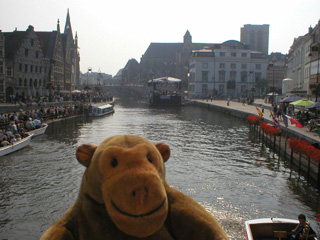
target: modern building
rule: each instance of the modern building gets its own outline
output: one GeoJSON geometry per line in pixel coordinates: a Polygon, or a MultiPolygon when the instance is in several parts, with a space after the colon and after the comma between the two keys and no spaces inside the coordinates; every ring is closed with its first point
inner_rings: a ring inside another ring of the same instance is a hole
{"type": "Polygon", "coordinates": [[[190,61],[190,71],[188,89],[190,97],[201,97],[214,96],[225,97],[229,96],[238,97],[244,96],[259,95],[263,89],[259,89],[257,83],[262,79],[266,79],[266,71],[268,63],[267,55],[263,53],[251,50],[248,45],[246,45],[238,41],[232,40],[220,44],[216,44],[212,47],[207,47],[200,50],[193,50],[190,61]]]}
{"type": "Polygon", "coordinates": [[[71,91],[80,86],[80,69],[79,64],[80,58],[78,50],[78,39],[76,34],[75,40],[73,37],[69,12],[68,10],[64,33],[60,33],[60,24],[58,19],[57,30],[50,32],[36,32],[33,26],[29,26],[26,31],[16,31],[3,33],[5,44],[5,59],[1,62],[5,62],[5,69],[3,70],[5,74],[2,92],[0,86],[0,96],[5,101],[10,101],[13,94],[17,98],[23,99],[44,96],[48,96],[61,91],[71,91]]]}
{"type": "Polygon", "coordinates": [[[269,44],[269,24],[257,25],[246,24],[241,29],[241,33],[240,42],[245,43],[243,44],[249,45],[250,49],[268,54],[269,44]]]}

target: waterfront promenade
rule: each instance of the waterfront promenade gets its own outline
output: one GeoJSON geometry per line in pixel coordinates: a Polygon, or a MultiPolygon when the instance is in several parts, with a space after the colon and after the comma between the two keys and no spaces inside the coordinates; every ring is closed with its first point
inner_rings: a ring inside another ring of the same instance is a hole
{"type": "MultiPolygon", "coordinates": [[[[260,110],[264,109],[263,118],[264,116],[265,121],[272,123],[273,121],[270,115],[270,111],[272,108],[271,104],[265,103],[263,99],[255,99],[253,105],[244,104],[244,105],[240,102],[234,101],[230,101],[229,107],[226,100],[203,100],[195,99],[191,101],[196,104],[207,105],[212,105],[212,107],[216,107],[223,111],[232,114],[230,115],[241,116],[244,120],[249,115],[259,115],[256,108],[257,106],[260,110]]],[[[311,143],[320,143],[320,138],[318,132],[310,132],[308,127],[303,127],[303,128],[292,126],[285,127],[283,121],[280,121],[280,128],[285,132],[287,132],[297,137],[297,138],[301,138],[306,140],[311,143]]]]}

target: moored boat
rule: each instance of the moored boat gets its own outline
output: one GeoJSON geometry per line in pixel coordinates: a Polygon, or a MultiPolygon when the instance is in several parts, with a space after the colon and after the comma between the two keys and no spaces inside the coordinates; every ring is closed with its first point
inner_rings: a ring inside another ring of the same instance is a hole
{"type": "Polygon", "coordinates": [[[109,104],[105,104],[107,105],[96,106],[92,106],[92,108],[90,110],[88,115],[90,116],[97,117],[104,116],[115,112],[114,111],[113,105],[109,104]]]}
{"type": "Polygon", "coordinates": [[[47,123],[43,123],[40,128],[30,131],[29,131],[26,133],[33,134],[33,138],[34,137],[44,134],[48,126],[48,125],[47,123]]]}
{"type": "Polygon", "coordinates": [[[149,99],[151,107],[152,106],[181,106],[182,104],[181,84],[181,80],[176,78],[170,77],[163,77],[159,78],[153,79],[148,82],[151,87],[152,85],[152,91],[149,99]]]}
{"type": "Polygon", "coordinates": [[[8,155],[9,154],[16,151],[21,149],[27,146],[28,146],[33,135],[34,134],[28,134],[30,135],[12,144],[2,147],[0,147],[0,156],[8,155]]]}
{"type": "Polygon", "coordinates": [[[257,219],[249,220],[245,222],[245,229],[246,239],[249,240],[254,240],[275,239],[287,239],[288,233],[292,233],[291,232],[299,223],[299,221],[297,220],[282,218],[260,218],[262,219],[257,219]]]}

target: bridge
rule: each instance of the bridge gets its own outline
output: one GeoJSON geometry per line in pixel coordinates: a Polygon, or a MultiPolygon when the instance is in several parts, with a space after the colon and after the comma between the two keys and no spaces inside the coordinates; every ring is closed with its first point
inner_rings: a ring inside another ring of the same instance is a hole
{"type": "Polygon", "coordinates": [[[140,84],[108,84],[102,86],[102,92],[108,92],[114,96],[119,97],[123,96],[142,97],[146,97],[149,92],[148,86],[140,84]]]}

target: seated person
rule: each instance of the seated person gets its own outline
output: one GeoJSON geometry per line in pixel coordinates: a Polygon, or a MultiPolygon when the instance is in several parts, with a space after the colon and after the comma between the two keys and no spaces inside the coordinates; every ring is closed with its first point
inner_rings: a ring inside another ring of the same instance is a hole
{"type": "Polygon", "coordinates": [[[292,230],[291,235],[291,239],[313,239],[317,236],[313,229],[311,228],[310,223],[310,222],[306,220],[306,216],[304,214],[300,214],[298,217],[299,223],[296,228],[292,230]]]}

